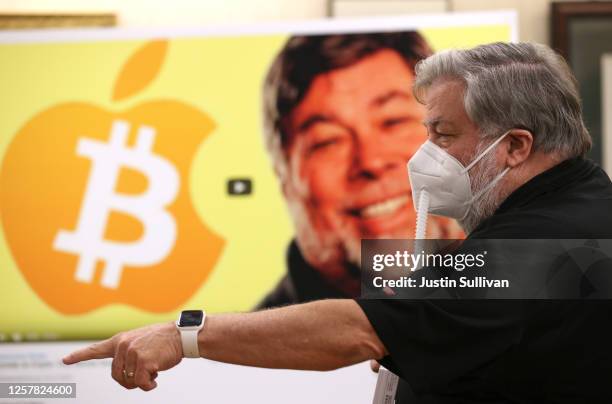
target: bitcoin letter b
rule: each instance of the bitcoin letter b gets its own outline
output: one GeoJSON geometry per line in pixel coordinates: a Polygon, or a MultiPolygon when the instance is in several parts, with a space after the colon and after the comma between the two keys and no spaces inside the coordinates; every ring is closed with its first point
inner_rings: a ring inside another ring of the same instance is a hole
{"type": "Polygon", "coordinates": [[[94,139],[82,138],[78,142],[77,155],[91,159],[92,166],[79,215],[76,231],[59,230],[54,241],[54,249],[79,256],[74,279],[80,282],[89,283],[93,281],[97,262],[101,261],[105,263],[101,281],[103,288],[118,289],[124,267],[145,267],[154,265],[162,261],[171,251],[175,243],[177,228],[174,218],[166,209],[176,198],[179,187],[180,179],[176,169],[169,161],[152,153],[155,136],[154,128],[141,125],[138,129],[135,148],[127,148],[126,143],[130,128],[128,122],[118,120],[113,122],[109,142],[105,143],[94,139]],[[117,242],[103,239],[111,210],[130,215],[141,222],[144,230],[141,239],[131,242],[117,242]],[[121,167],[127,167],[140,172],[145,175],[148,181],[148,188],[142,195],[124,195],[116,193],[116,186],[121,167]]]}

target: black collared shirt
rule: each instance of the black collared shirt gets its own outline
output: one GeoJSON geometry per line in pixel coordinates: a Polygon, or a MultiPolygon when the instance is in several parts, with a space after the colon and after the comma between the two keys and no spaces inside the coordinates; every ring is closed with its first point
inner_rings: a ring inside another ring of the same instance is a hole
{"type": "MultiPolygon", "coordinates": [[[[401,377],[404,383],[398,395],[398,403],[552,403],[561,402],[584,403],[612,403],[612,390],[609,386],[612,376],[612,301],[565,301],[422,300],[357,300],[390,354],[380,362],[401,377]]],[[[588,160],[578,158],[565,161],[533,178],[510,195],[492,217],[482,223],[468,238],[497,239],[524,238],[612,238],[612,184],[605,172],[588,160]]]]}

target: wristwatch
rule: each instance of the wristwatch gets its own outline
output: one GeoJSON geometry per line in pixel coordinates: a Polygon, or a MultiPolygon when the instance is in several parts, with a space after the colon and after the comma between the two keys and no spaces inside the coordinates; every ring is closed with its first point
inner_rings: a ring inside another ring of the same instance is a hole
{"type": "Polygon", "coordinates": [[[201,310],[183,310],[181,313],[176,323],[176,327],[180,333],[182,342],[183,356],[189,358],[198,358],[200,357],[198,345],[198,333],[203,327],[205,322],[206,316],[205,312],[201,310]]]}

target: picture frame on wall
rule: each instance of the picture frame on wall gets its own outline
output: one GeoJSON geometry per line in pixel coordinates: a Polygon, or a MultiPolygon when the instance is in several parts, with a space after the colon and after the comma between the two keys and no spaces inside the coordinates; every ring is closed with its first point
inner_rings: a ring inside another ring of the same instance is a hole
{"type": "Polygon", "coordinates": [[[551,7],[551,43],[554,49],[560,53],[567,60],[577,79],[583,104],[583,114],[585,123],[593,139],[593,147],[588,156],[601,165],[604,161],[603,136],[602,89],[602,80],[601,59],[603,54],[612,52],[612,2],[586,1],[570,1],[568,2],[552,2],[551,7]]]}
{"type": "Polygon", "coordinates": [[[113,27],[117,25],[117,16],[112,13],[65,13],[61,14],[49,13],[14,13],[8,14],[4,13],[0,13],[0,30],[13,30],[32,29],[55,28],[79,28],[94,27],[98,28],[109,27],[113,27]]]}

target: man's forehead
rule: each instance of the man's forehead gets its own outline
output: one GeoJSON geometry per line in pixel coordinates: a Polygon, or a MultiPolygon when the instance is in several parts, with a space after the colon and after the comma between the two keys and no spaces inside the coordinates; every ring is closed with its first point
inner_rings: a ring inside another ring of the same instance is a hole
{"type": "Polygon", "coordinates": [[[412,87],[414,76],[410,68],[401,56],[395,51],[388,49],[383,49],[365,57],[353,64],[318,75],[312,82],[305,96],[292,112],[291,116],[293,124],[298,126],[314,114],[322,114],[328,116],[335,116],[347,114],[362,114],[367,109],[372,109],[383,106],[390,102],[398,100],[417,103],[412,94],[412,87]]]}
{"type": "Polygon", "coordinates": [[[414,77],[412,71],[398,52],[390,49],[382,49],[360,59],[351,65],[326,72],[320,74],[313,79],[305,98],[314,93],[325,93],[332,95],[352,94],[365,97],[371,94],[374,98],[376,92],[383,91],[390,86],[396,86],[410,92],[414,77]]]}
{"type": "Polygon", "coordinates": [[[463,98],[465,91],[465,84],[459,79],[451,77],[442,77],[434,80],[427,89],[424,95],[423,100],[428,109],[433,108],[439,105],[457,101],[459,99],[463,98]]]}
{"type": "Polygon", "coordinates": [[[477,126],[472,121],[466,112],[464,102],[465,90],[465,86],[464,82],[456,78],[438,78],[426,90],[425,94],[422,98],[425,104],[425,114],[423,123],[428,127],[441,128],[444,130],[458,130],[461,132],[472,132],[478,130],[477,126]]]}
{"type": "Polygon", "coordinates": [[[426,109],[426,113],[425,122],[433,124],[445,120],[451,119],[450,115],[454,115],[463,112],[463,99],[465,91],[464,83],[457,79],[447,78],[441,78],[434,81],[427,90],[423,98],[426,109]]]}

